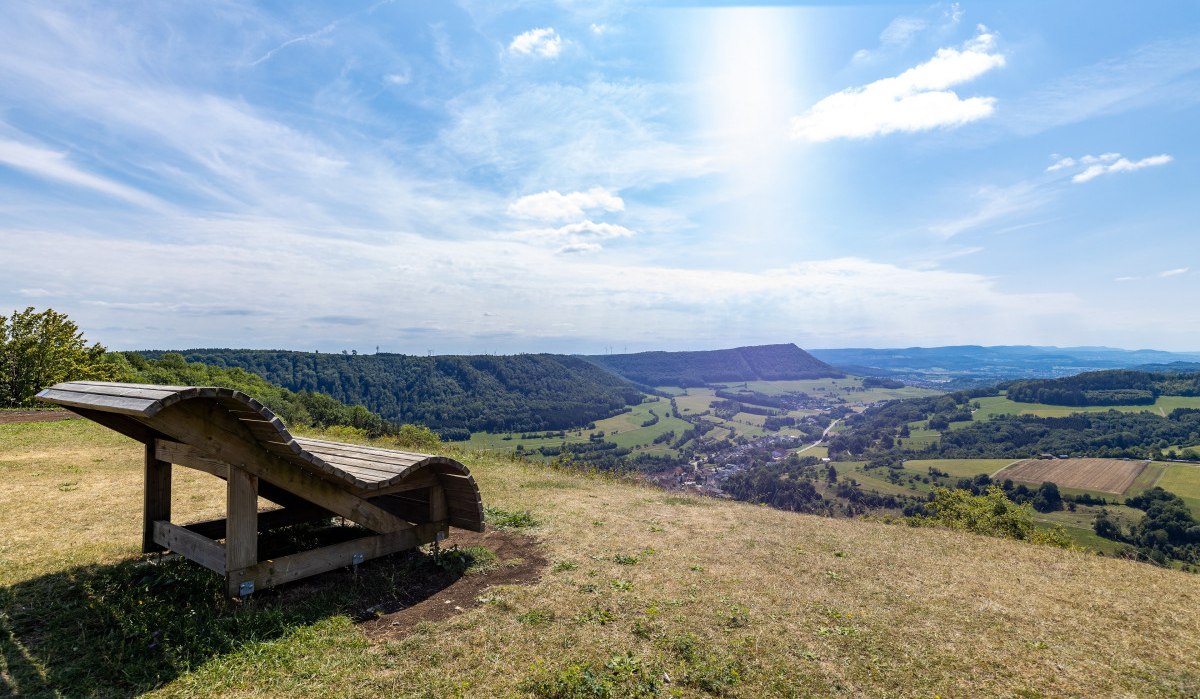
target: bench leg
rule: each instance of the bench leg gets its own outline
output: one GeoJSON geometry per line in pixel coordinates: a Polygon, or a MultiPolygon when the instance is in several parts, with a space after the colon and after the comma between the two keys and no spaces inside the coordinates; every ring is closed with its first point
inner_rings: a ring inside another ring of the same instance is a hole
{"type": "Polygon", "coordinates": [[[258,512],[257,508],[258,494],[258,477],[238,467],[230,465],[227,483],[227,517],[225,550],[226,554],[227,592],[232,598],[241,595],[240,587],[242,582],[234,572],[253,566],[258,562],[258,512]]]}
{"type": "Polygon", "coordinates": [[[163,547],[154,541],[154,521],[170,521],[171,513],[172,463],[160,460],[156,457],[155,444],[151,442],[145,446],[144,477],[144,508],[142,552],[147,553],[163,551],[163,547]]]}

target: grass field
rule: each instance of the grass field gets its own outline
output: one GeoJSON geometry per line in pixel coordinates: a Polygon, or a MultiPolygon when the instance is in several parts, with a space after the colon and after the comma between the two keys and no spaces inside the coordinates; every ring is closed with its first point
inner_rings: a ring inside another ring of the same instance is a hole
{"type": "Polygon", "coordinates": [[[920,473],[927,473],[930,467],[946,472],[954,477],[972,477],[979,474],[986,474],[991,475],[1016,461],[1012,459],[913,459],[904,462],[905,469],[920,473]]]}
{"type": "MultiPolygon", "coordinates": [[[[1180,496],[1187,504],[1194,514],[1200,515],[1200,465],[1180,464],[1176,463],[1167,465],[1161,475],[1150,487],[1157,485],[1180,496]]],[[[1133,491],[1129,494],[1138,494],[1133,491]]]]}
{"type": "Polygon", "coordinates": [[[1037,485],[1049,481],[1059,486],[1114,495],[1122,495],[1130,488],[1147,465],[1146,461],[1091,458],[1072,458],[1068,459],[1028,459],[1015,463],[996,474],[996,479],[1005,479],[1037,485]]]}
{"type": "Polygon", "coordinates": [[[939,391],[909,386],[897,389],[872,388],[864,390],[861,377],[850,377],[843,379],[832,379],[777,381],[753,381],[742,384],[730,384],[731,388],[743,386],[751,390],[771,395],[780,395],[790,392],[801,392],[820,397],[836,397],[851,403],[870,403],[891,400],[939,395],[939,391]]]}
{"type": "MultiPolygon", "coordinates": [[[[487,506],[532,514],[538,550],[551,564],[531,582],[491,587],[461,604],[458,614],[405,627],[390,627],[390,611],[362,622],[354,607],[312,596],[325,576],[231,605],[210,594],[215,576],[187,563],[157,567],[136,563],[140,528],[142,447],[84,421],[0,426],[0,641],[0,687],[11,696],[303,697],[864,696],[1178,697],[1200,692],[1200,577],[1126,561],[950,531],[791,514],[753,505],[666,494],[655,489],[510,461],[487,453],[447,450],[471,466],[487,506]],[[204,631],[184,638],[171,635],[180,627],[204,631]],[[195,586],[170,587],[171,580],[197,581],[195,586]]],[[[176,509],[184,519],[218,511],[223,492],[214,478],[178,469],[176,509]]],[[[388,582],[389,558],[330,575],[347,582],[332,601],[388,582]]],[[[498,568],[523,564],[501,557],[498,568]]]]}

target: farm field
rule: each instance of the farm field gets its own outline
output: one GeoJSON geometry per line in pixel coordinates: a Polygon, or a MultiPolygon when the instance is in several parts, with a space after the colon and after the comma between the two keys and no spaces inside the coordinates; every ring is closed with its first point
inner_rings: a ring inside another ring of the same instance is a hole
{"type": "Polygon", "coordinates": [[[588,441],[588,434],[603,431],[607,440],[617,443],[620,447],[634,449],[649,453],[666,453],[670,451],[668,444],[653,444],[653,439],[673,429],[678,435],[691,428],[690,423],[671,416],[669,402],[661,400],[656,402],[646,402],[633,407],[633,411],[597,421],[595,430],[568,430],[563,437],[523,439],[520,433],[475,433],[463,444],[470,448],[509,453],[519,444],[528,452],[536,450],[544,446],[557,446],[563,443],[580,443],[588,441]],[[640,425],[651,418],[651,409],[660,417],[657,424],[645,427],[640,425]]]}
{"type": "Polygon", "coordinates": [[[995,474],[998,480],[1008,479],[1035,485],[1048,481],[1060,486],[1115,495],[1124,494],[1146,467],[1148,462],[1127,460],[1092,458],[1073,458],[1069,459],[1028,459],[1014,464],[995,474]]]}
{"type": "Polygon", "coordinates": [[[733,388],[742,387],[770,395],[780,395],[790,392],[801,392],[820,397],[837,397],[849,403],[868,403],[907,398],[915,398],[938,395],[942,392],[917,387],[907,386],[897,389],[875,388],[863,389],[861,377],[849,377],[842,379],[792,380],[788,381],[753,381],[729,386],[733,388]]]}
{"type": "Polygon", "coordinates": [[[1180,496],[1194,513],[1200,514],[1200,465],[1196,465],[1173,463],[1166,466],[1165,470],[1153,485],[1157,485],[1180,496]]]}
{"type": "Polygon", "coordinates": [[[925,474],[932,467],[947,473],[954,477],[970,477],[980,474],[986,474],[991,475],[1017,461],[1013,459],[916,459],[904,461],[905,469],[925,474]]]}
{"type": "MultiPolygon", "coordinates": [[[[724,419],[709,415],[707,419],[729,429],[734,430],[734,436],[744,436],[751,439],[768,435],[801,435],[802,433],[796,429],[785,427],[776,432],[768,432],[762,428],[765,416],[748,413],[737,413],[730,419],[724,419]]],[[[676,406],[681,415],[691,416],[701,414],[712,409],[712,403],[724,400],[715,395],[715,388],[688,388],[685,394],[675,395],[676,406]]],[[[780,414],[800,419],[815,414],[819,411],[805,410],[792,410],[780,414]]],[[[720,434],[720,438],[724,438],[726,434],[720,434]]]]}

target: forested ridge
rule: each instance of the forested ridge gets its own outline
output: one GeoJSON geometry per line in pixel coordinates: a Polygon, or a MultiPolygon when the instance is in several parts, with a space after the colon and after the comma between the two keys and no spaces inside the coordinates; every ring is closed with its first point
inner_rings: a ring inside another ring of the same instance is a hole
{"type": "Polygon", "coordinates": [[[1200,373],[1163,373],[1123,370],[1112,370],[1086,373],[1057,379],[1016,381],[1007,386],[1008,399],[1019,402],[1072,406],[1091,406],[1151,404],[1161,395],[1200,396],[1200,373]]]}
{"type": "Polygon", "coordinates": [[[793,380],[844,377],[844,373],[812,356],[794,344],[777,344],[718,350],[670,352],[656,351],[629,354],[595,355],[585,358],[637,383],[648,386],[670,386],[693,387],[722,382],[768,380],[793,380]]]}
{"type": "MultiPolygon", "coordinates": [[[[357,355],[271,350],[195,349],[181,352],[187,360],[218,366],[243,368],[291,391],[318,391],[350,404],[361,405],[391,421],[425,425],[450,438],[465,438],[468,431],[535,431],[576,427],[606,417],[642,400],[641,392],[626,381],[582,359],[565,355],[531,354],[501,356],[483,355],[446,355],[425,357],[394,354],[357,355]]],[[[141,354],[152,359],[163,353],[147,350],[141,354]]]]}

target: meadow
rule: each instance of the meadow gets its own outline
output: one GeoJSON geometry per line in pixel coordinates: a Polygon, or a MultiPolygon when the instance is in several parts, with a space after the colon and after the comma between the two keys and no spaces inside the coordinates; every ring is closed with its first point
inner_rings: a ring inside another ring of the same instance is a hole
{"type": "MultiPolygon", "coordinates": [[[[0,559],[0,689],[17,696],[273,697],[858,696],[1183,696],[1200,690],[1200,577],[1128,561],[952,531],[792,514],[758,506],[682,495],[453,447],[445,451],[469,464],[492,513],[520,513],[521,528],[505,535],[534,542],[518,558],[496,544],[491,564],[448,582],[428,600],[449,612],[414,622],[393,607],[363,606],[383,590],[398,596],[422,571],[433,576],[428,552],[386,558],[231,604],[212,594],[215,576],[188,563],[139,558],[141,446],[88,422],[0,425],[0,559]],[[547,563],[526,581],[488,586],[486,581],[535,558],[547,563]],[[478,591],[465,598],[454,592],[474,579],[478,591]]],[[[222,490],[213,478],[176,469],[178,518],[203,517],[220,509],[222,490]]]]}

